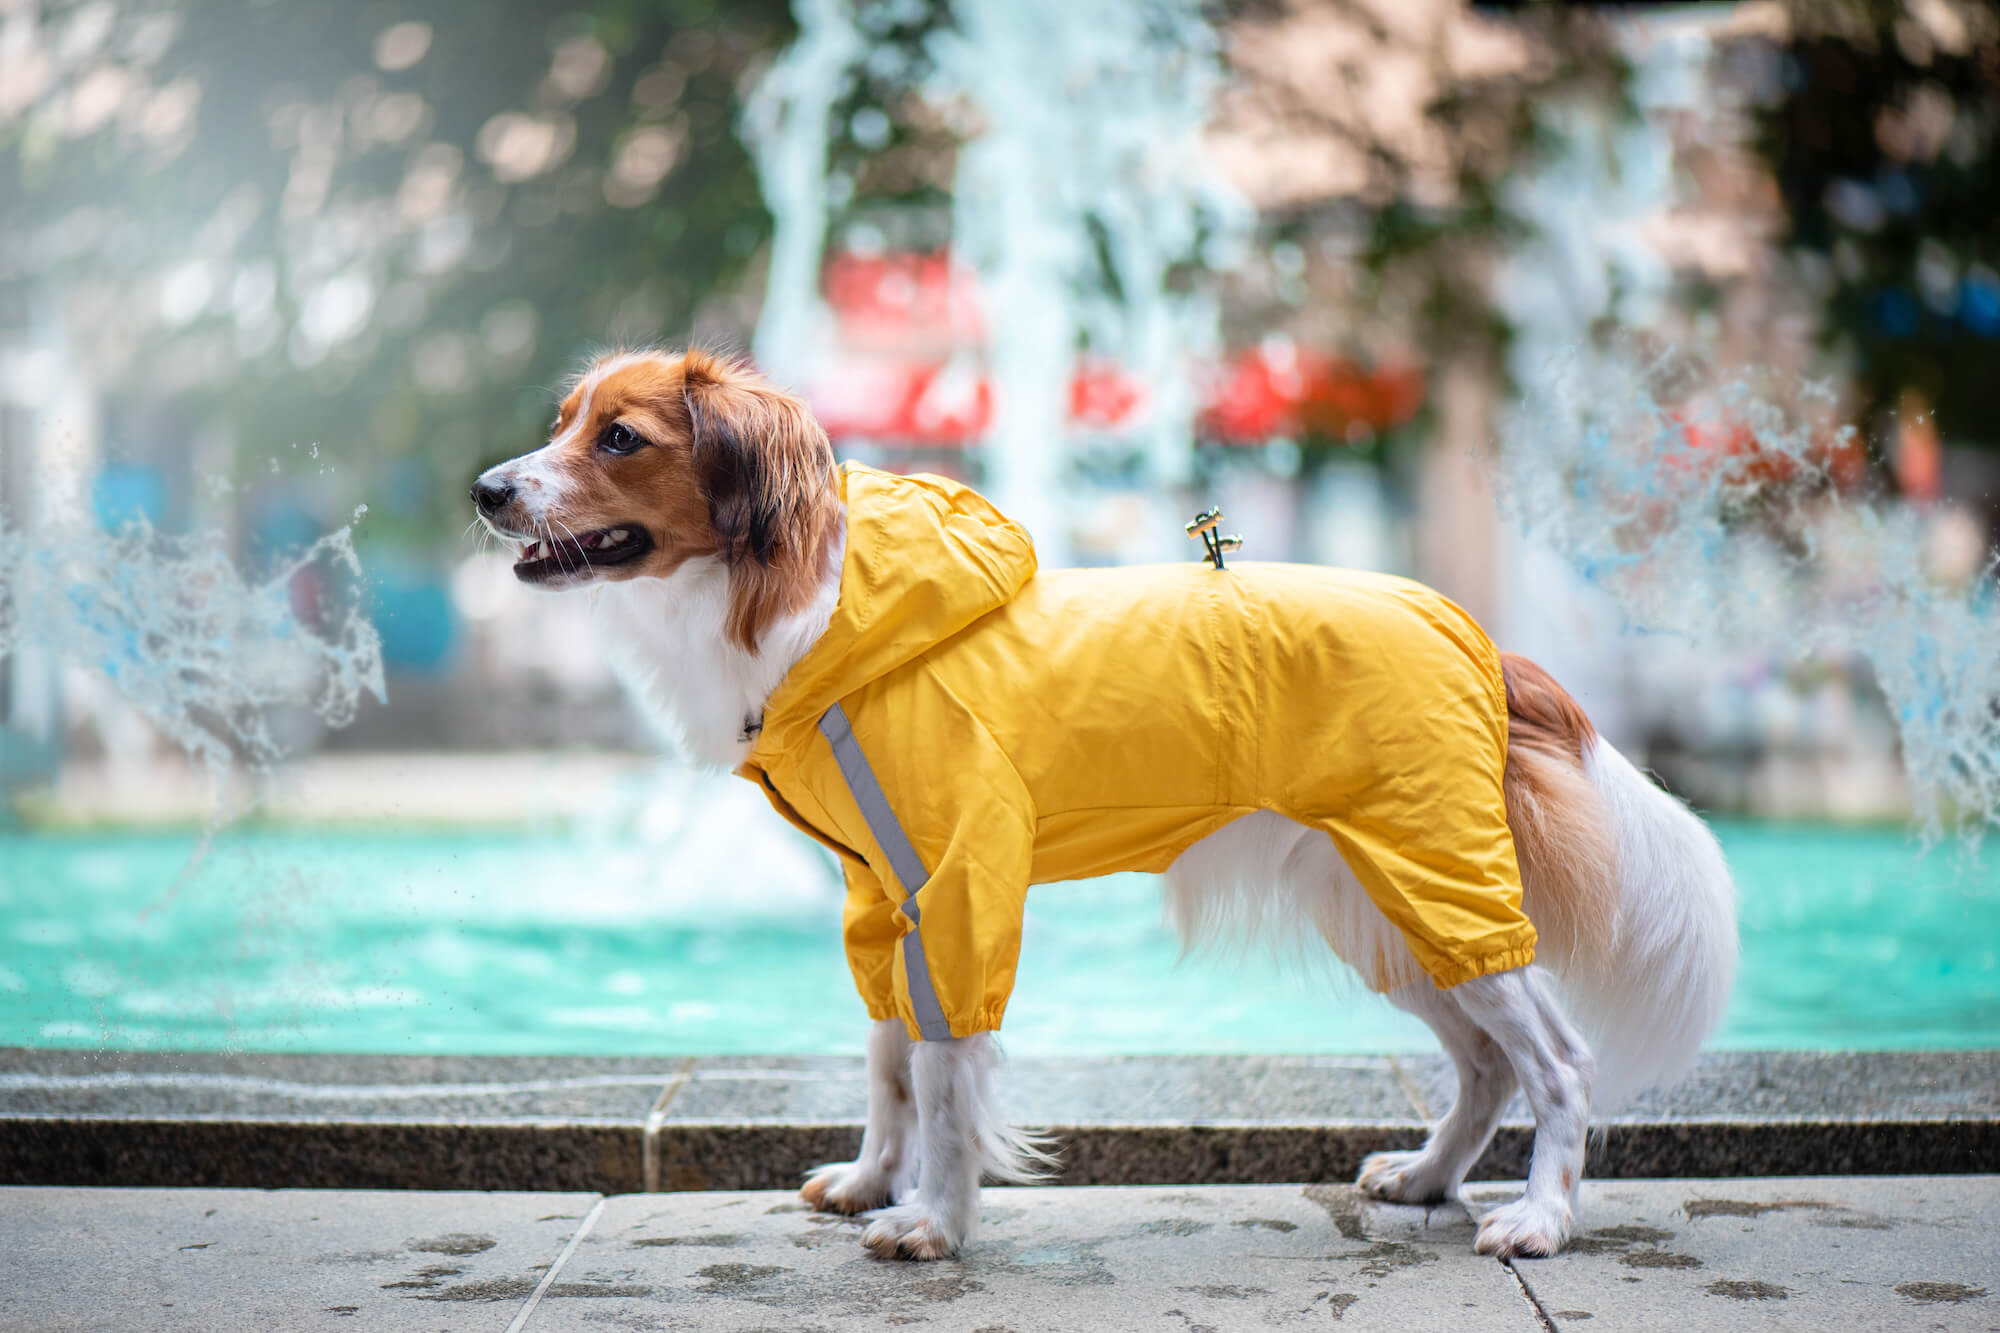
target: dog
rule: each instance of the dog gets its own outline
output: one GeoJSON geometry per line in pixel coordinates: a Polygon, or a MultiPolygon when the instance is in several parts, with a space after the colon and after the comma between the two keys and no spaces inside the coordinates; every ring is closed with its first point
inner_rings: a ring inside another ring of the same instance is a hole
{"type": "Polygon", "coordinates": [[[1045,1145],[997,1116],[990,1085],[1027,885],[1119,868],[1164,869],[1168,912],[1190,947],[1235,934],[1289,941],[1317,936],[1370,985],[1433,1028],[1457,1071],[1458,1096],[1420,1150],[1369,1155],[1357,1183],[1371,1197],[1416,1205],[1454,1197],[1518,1088],[1535,1118],[1526,1191],[1480,1219],[1475,1250],[1504,1257],[1556,1254],[1574,1225],[1590,1116],[1682,1074],[1727,1004],[1738,956],[1733,881],[1705,824],[1598,736],[1581,707],[1532,661],[1499,653],[1463,612],[1420,584],[1285,564],[1037,573],[1028,537],[966,486],[839,466],[807,407],[735,361],[695,348],[602,356],[569,387],[545,446],[481,473],[471,495],[485,527],[518,548],[517,578],[539,589],[591,588],[609,657],[640,703],[675,728],[695,755],[757,781],[781,813],[837,853],[847,874],[846,947],[868,1013],[866,1126],[857,1159],[812,1170],[801,1194],[816,1209],[870,1216],[862,1244],[880,1256],[930,1260],[958,1254],[973,1234],[981,1177],[1022,1183],[1050,1173],[1045,1145]]]}

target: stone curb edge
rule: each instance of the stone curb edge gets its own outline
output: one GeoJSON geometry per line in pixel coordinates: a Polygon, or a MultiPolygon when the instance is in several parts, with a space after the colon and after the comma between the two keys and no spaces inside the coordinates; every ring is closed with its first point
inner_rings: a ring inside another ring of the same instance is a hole
{"type": "MultiPolygon", "coordinates": [[[[663,1190],[746,1190],[790,1187],[817,1162],[850,1158],[859,1141],[860,1125],[681,1121],[656,1126],[649,1154],[647,1124],[549,1121],[297,1120],[200,1117],[14,1116],[0,1117],[0,1184],[23,1185],[641,1192],[650,1183],[663,1190]]],[[[1595,1178],[1952,1174],[1991,1172],[2000,1160],[2000,1118],[1943,1118],[1910,1120],[1720,1119],[1621,1122],[1593,1133],[1588,1172],[1595,1178]]],[[[1425,1127],[1413,1121],[1371,1123],[1052,1126],[1064,1166],[1056,1184],[1152,1186],[1350,1181],[1368,1152],[1420,1145],[1425,1127]]],[[[1504,1125],[1471,1178],[1520,1179],[1526,1171],[1532,1133],[1526,1125],[1504,1125]]]]}

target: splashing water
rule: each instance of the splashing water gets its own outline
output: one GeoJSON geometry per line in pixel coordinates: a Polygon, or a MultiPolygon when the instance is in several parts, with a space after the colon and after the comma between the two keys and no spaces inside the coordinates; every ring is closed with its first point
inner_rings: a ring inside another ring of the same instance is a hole
{"type": "Polygon", "coordinates": [[[1197,403],[1191,365],[1220,345],[1216,304],[1198,283],[1176,292],[1173,276],[1210,258],[1227,265],[1255,225],[1252,210],[1208,165],[1199,140],[1220,71],[1216,36],[1191,0],[1024,0],[1004,5],[957,0],[957,31],[939,32],[930,47],[938,69],[929,94],[942,102],[960,96],[981,110],[985,127],[961,149],[953,190],[953,245],[980,276],[988,323],[996,410],[986,449],[990,482],[1001,507],[1025,523],[1054,564],[1066,563],[1059,504],[1065,488],[1065,435],[1069,377],[1079,344],[1132,370],[1150,395],[1143,442],[1152,482],[1174,487],[1190,480],[1197,403]]]}
{"type": "Polygon", "coordinates": [[[1608,355],[1569,353],[1555,359],[1501,430],[1501,501],[1526,531],[1561,553],[1587,580],[1611,595],[1632,631],[1675,634],[1703,652],[1751,652],[1773,660],[1866,662],[1883,692],[1897,725],[1918,828],[1927,843],[1955,830],[1971,845],[2000,823],[2000,585],[1993,560],[1955,587],[1940,581],[1928,565],[1923,515],[1908,503],[1847,493],[1835,474],[1857,447],[1850,427],[1834,427],[1834,395],[1818,385],[1792,389],[1754,372],[1723,375],[1683,351],[1644,360],[1629,352],[1608,355]]]}
{"type": "Polygon", "coordinates": [[[760,367],[784,383],[805,384],[815,348],[827,338],[830,317],[818,295],[821,251],[825,245],[828,213],[827,152],[834,104],[845,90],[865,46],[846,0],[793,0],[799,36],[749,94],[741,116],[739,133],[751,150],[761,191],[773,217],[774,228],[765,296],[753,342],[753,353],[760,367]]]}
{"type": "Polygon", "coordinates": [[[207,772],[218,794],[239,760],[260,778],[286,751],[275,719],[282,709],[304,707],[332,728],[351,722],[363,694],[386,700],[379,636],[358,603],[361,571],[349,526],[332,531],[261,577],[245,576],[215,533],[167,537],[138,519],[109,534],[73,517],[20,532],[0,519],[0,658],[29,649],[102,678],[207,772]]]}
{"type": "MultiPolygon", "coordinates": [[[[959,153],[952,193],[951,249],[979,280],[985,364],[953,364],[937,382],[968,390],[989,378],[995,407],[981,453],[984,487],[1035,536],[1046,564],[1066,564],[1070,386],[1080,352],[1118,364],[1144,386],[1149,401],[1133,441],[1154,484],[1183,485],[1192,471],[1196,386],[1190,368],[1220,345],[1214,294],[1190,274],[1235,263],[1255,223],[1254,212],[1207,162],[1199,139],[1221,71],[1217,40],[1194,0],[962,0],[925,44],[929,67],[914,92],[972,128],[959,153]]],[[[819,260],[829,228],[828,148],[832,113],[865,60],[878,77],[883,70],[862,33],[906,7],[830,0],[794,0],[801,35],[751,95],[740,127],[775,223],[771,266],[754,346],[760,366],[791,384],[809,385],[834,323],[818,296],[819,260]]]]}

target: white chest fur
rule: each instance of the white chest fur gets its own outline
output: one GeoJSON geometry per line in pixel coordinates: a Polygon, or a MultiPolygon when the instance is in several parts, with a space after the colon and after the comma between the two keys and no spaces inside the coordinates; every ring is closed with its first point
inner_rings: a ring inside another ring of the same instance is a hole
{"type": "Polygon", "coordinates": [[[728,573],[717,558],[690,559],[666,579],[636,578],[593,589],[594,619],[610,663],[648,718],[682,743],[694,759],[731,769],[741,763],[755,743],[744,728],[762,717],[765,701],[825,630],[837,601],[845,534],[836,536],[818,594],[803,610],[775,621],[763,634],[754,654],[729,641],[724,631],[729,609],[728,573]]]}

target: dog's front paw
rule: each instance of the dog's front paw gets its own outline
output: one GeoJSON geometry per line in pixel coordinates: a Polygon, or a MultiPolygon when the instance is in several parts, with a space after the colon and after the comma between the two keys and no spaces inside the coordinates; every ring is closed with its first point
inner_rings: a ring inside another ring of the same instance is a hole
{"type": "Polygon", "coordinates": [[[1476,1252],[1501,1258],[1522,1257],[1550,1257],[1559,1252],[1567,1239],[1572,1218],[1568,1202],[1560,1200],[1548,1204],[1524,1197],[1490,1212],[1481,1220],[1475,1243],[1476,1252]]]}
{"type": "Polygon", "coordinates": [[[891,1180],[881,1169],[858,1162],[824,1164],[814,1169],[799,1192],[802,1200],[815,1210],[851,1215],[880,1208],[890,1202],[891,1180]]]}
{"type": "Polygon", "coordinates": [[[953,1227],[920,1202],[885,1209],[875,1215],[862,1235],[862,1245],[879,1257],[889,1259],[933,1260],[956,1257],[964,1241],[962,1230],[953,1227]]]}
{"type": "Polygon", "coordinates": [[[1407,1204],[1428,1204],[1440,1202],[1449,1196],[1450,1190],[1421,1151],[1374,1152],[1365,1158],[1357,1179],[1357,1186],[1365,1194],[1384,1201],[1407,1204]]]}

